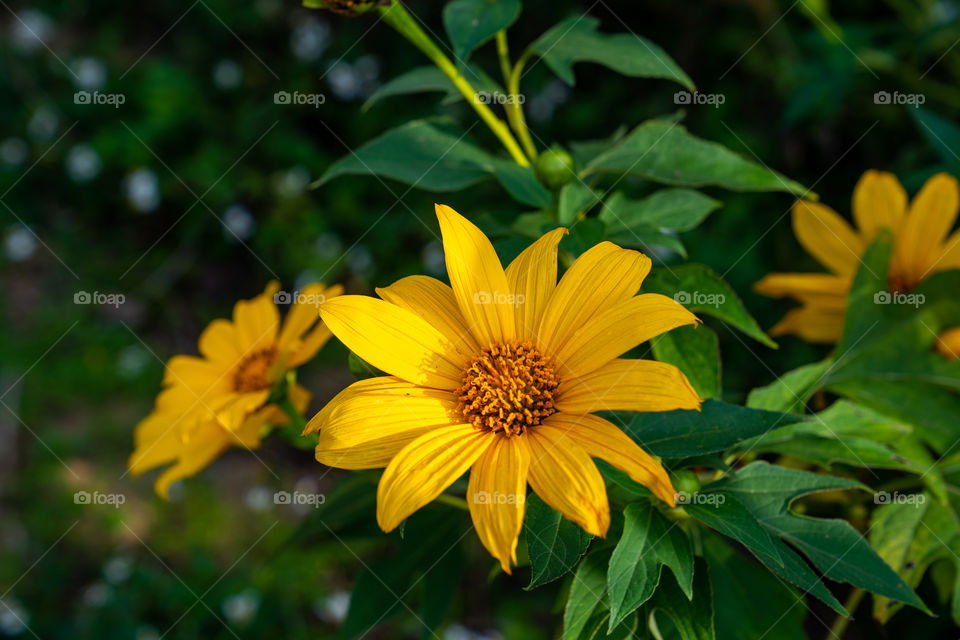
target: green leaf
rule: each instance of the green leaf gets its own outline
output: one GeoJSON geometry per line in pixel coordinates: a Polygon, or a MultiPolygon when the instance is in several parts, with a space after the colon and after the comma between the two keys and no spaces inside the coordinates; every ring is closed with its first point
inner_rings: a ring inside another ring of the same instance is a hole
{"type": "Polygon", "coordinates": [[[703,326],[697,327],[683,326],[650,340],[657,360],[675,365],[684,373],[701,398],[720,398],[721,389],[720,360],[718,338],[715,332],[708,327],[703,326]]]}
{"type": "Polygon", "coordinates": [[[768,346],[776,348],[776,344],[761,329],[730,285],[707,266],[699,264],[685,264],[668,268],[658,269],[644,282],[644,290],[670,296],[692,311],[701,312],[714,317],[737,328],[745,334],[768,346]]]}
{"type": "Polygon", "coordinates": [[[568,225],[574,222],[580,213],[590,208],[600,200],[601,194],[579,180],[573,180],[560,189],[558,203],[558,221],[563,225],[568,225]]]}
{"type": "Polygon", "coordinates": [[[497,160],[494,164],[494,175],[514,200],[530,206],[541,208],[549,207],[552,203],[551,193],[538,181],[534,170],[530,167],[521,166],[511,161],[497,160]]]}
{"type": "Polygon", "coordinates": [[[606,569],[612,552],[608,549],[590,554],[583,560],[575,574],[565,608],[563,617],[564,623],[563,640],[580,640],[591,621],[595,613],[602,603],[606,594],[606,569]]]}
{"type": "Polygon", "coordinates": [[[738,541],[750,549],[767,555],[778,564],[784,565],[776,542],[753,514],[732,493],[720,491],[711,491],[709,485],[699,494],[707,498],[700,500],[692,499],[689,504],[684,504],[683,509],[694,518],[724,535],[738,541]]]}
{"type": "Polygon", "coordinates": [[[908,110],[916,122],[919,130],[945,163],[949,165],[957,165],[960,161],[957,156],[960,145],[960,128],[951,121],[940,116],[931,111],[919,107],[908,110]]]}
{"type": "Polygon", "coordinates": [[[768,530],[804,553],[825,576],[837,581],[848,582],[862,588],[915,606],[927,612],[926,607],[913,591],[870,547],[862,536],[847,521],[796,516],[789,511],[789,505],[797,497],[819,491],[866,487],[855,481],[774,466],[762,462],[756,462],[716,483],[717,486],[735,495],[758,519],[768,530]]]}
{"type": "Polygon", "coordinates": [[[664,579],[651,601],[651,609],[654,615],[659,611],[668,616],[683,640],[715,640],[713,599],[711,581],[707,565],[703,559],[698,559],[696,563],[693,591],[696,599],[690,600],[679,587],[677,581],[669,577],[664,579]]]}
{"type": "Polygon", "coordinates": [[[712,185],[738,191],[784,191],[808,198],[814,197],[802,185],[747,159],[717,143],[705,141],[689,134],[683,126],[661,120],[650,120],[640,125],[616,146],[594,158],[587,167],[585,173],[606,172],[636,175],[653,181],[671,185],[697,187],[712,185]]]}
{"type": "Polygon", "coordinates": [[[454,0],[446,5],[443,10],[443,22],[454,51],[458,63],[463,64],[473,50],[493,37],[498,31],[508,28],[516,19],[520,12],[521,4],[519,0],[454,0]]]}
{"type": "Polygon", "coordinates": [[[633,418],[624,429],[641,447],[656,456],[671,458],[681,458],[725,450],[743,440],[759,435],[779,426],[799,421],[800,417],[786,414],[745,408],[713,400],[706,400],[699,411],[681,410],[633,414],[633,418]]]}
{"type": "Polygon", "coordinates": [[[716,536],[706,534],[703,538],[703,550],[709,569],[713,595],[716,634],[719,640],[741,640],[745,638],[767,638],[771,640],[807,640],[802,626],[808,612],[799,593],[756,563],[740,555],[716,536]]]}
{"type": "Polygon", "coordinates": [[[493,170],[492,156],[472,143],[461,130],[447,120],[432,119],[412,121],[386,132],[335,163],[325,172],[315,185],[320,186],[339,176],[350,174],[368,175],[372,174],[397,180],[425,190],[443,192],[460,190],[487,177],[493,170]]]}
{"type": "Polygon", "coordinates": [[[421,640],[429,640],[436,637],[436,630],[439,629],[450,608],[458,589],[465,562],[462,546],[457,543],[452,549],[443,553],[437,560],[430,562],[429,569],[422,579],[423,588],[420,609],[420,619],[423,629],[421,635],[421,640]]]}
{"type": "Polygon", "coordinates": [[[748,396],[747,406],[752,408],[763,409],[788,413],[804,413],[806,403],[819,387],[826,372],[833,363],[828,359],[817,363],[802,366],[783,375],[769,385],[752,390],[748,396]]]}
{"type": "Polygon", "coordinates": [[[847,311],[845,312],[843,334],[837,344],[836,353],[838,357],[863,342],[864,337],[874,330],[878,322],[877,314],[879,310],[874,297],[879,293],[887,291],[887,271],[892,249],[892,235],[883,228],[860,259],[861,263],[855,275],[848,297],[847,311]]]}
{"type": "Polygon", "coordinates": [[[630,504],[624,512],[625,521],[623,534],[611,556],[607,577],[607,586],[610,604],[610,614],[609,629],[611,630],[652,596],[661,579],[661,572],[664,565],[670,567],[686,597],[691,598],[693,594],[693,556],[687,536],[675,523],[667,520],[646,501],[630,504]]]}
{"type": "Polygon", "coordinates": [[[524,521],[524,528],[531,565],[531,581],[525,588],[529,590],[561,577],[572,569],[580,559],[593,538],[579,526],[567,520],[558,512],[547,505],[532,492],[528,496],[524,521]]]}
{"type": "Polygon", "coordinates": [[[608,236],[615,238],[620,234],[629,233],[634,227],[649,228],[665,228],[677,231],[687,231],[697,226],[714,210],[721,206],[720,202],[712,199],[695,190],[680,188],[668,188],[659,190],[640,200],[628,199],[623,193],[618,191],[608,198],[598,217],[607,224],[608,236]]]}
{"type": "MultiPolygon", "coordinates": [[[[367,111],[375,104],[385,98],[416,93],[435,92],[445,92],[444,102],[451,102],[463,99],[462,95],[446,74],[433,64],[412,69],[390,80],[379,87],[367,100],[362,107],[362,111],[367,111]]],[[[482,70],[471,64],[467,69],[463,71],[473,87],[479,92],[483,91],[491,93],[502,91],[501,87],[482,70]]]]}
{"type": "Polygon", "coordinates": [[[623,75],[634,77],[664,78],[675,81],[691,91],[696,90],[693,82],[659,46],[634,34],[604,34],[596,31],[600,20],[584,15],[570,17],[556,25],[530,45],[530,50],[538,54],[559,77],[571,86],[575,83],[572,66],[576,62],[592,62],[603,65],[623,75]]]}

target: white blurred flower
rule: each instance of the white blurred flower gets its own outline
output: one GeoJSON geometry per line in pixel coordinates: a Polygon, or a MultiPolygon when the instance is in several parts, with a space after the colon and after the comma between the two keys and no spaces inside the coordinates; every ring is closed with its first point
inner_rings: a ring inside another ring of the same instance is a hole
{"type": "Polygon", "coordinates": [[[0,163],[13,167],[18,166],[23,164],[27,158],[29,153],[29,147],[25,141],[20,138],[14,137],[10,137],[0,142],[0,163]]]}
{"type": "Polygon", "coordinates": [[[131,344],[122,349],[117,357],[116,368],[119,375],[125,379],[134,379],[147,368],[151,361],[150,354],[138,344],[131,344]]]}
{"type": "Polygon", "coordinates": [[[106,580],[112,584],[118,584],[126,581],[133,574],[133,563],[130,557],[125,555],[117,555],[109,559],[104,565],[103,570],[103,574],[106,580]]]}
{"type": "Polygon", "coordinates": [[[380,68],[379,60],[372,56],[361,56],[353,64],[340,60],[330,66],[327,73],[327,80],[335,94],[343,100],[350,101],[366,98],[377,88],[380,68]]]}
{"type": "Polygon", "coordinates": [[[98,608],[103,606],[109,598],[110,594],[110,588],[103,581],[99,581],[90,585],[83,591],[82,598],[83,605],[93,608],[98,608]]]}
{"type": "Polygon", "coordinates": [[[292,198],[305,192],[310,182],[310,174],[307,168],[302,165],[297,165],[277,176],[274,181],[274,187],[279,196],[285,198],[292,198]]]}
{"type": "Polygon", "coordinates": [[[337,625],[342,623],[346,618],[350,603],[350,593],[345,591],[337,591],[327,597],[317,600],[313,606],[314,613],[322,620],[331,624],[337,625]]]}
{"type": "Polygon", "coordinates": [[[16,262],[20,262],[29,259],[36,251],[38,244],[37,239],[33,233],[26,227],[18,224],[10,227],[7,232],[4,239],[4,251],[9,260],[16,262]]]}
{"type": "Polygon", "coordinates": [[[243,69],[236,61],[229,59],[222,59],[214,67],[212,74],[214,85],[219,89],[226,91],[235,89],[241,85],[243,78],[243,69]]]}
{"type": "Polygon", "coordinates": [[[84,90],[90,91],[94,91],[102,88],[106,81],[107,77],[107,68],[104,62],[98,58],[90,57],[75,59],[71,65],[75,75],[75,81],[78,87],[84,90]]]}
{"type": "Polygon", "coordinates": [[[424,264],[426,271],[431,275],[439,277],[444,276],[446,272],[445,256],[441,242],[437,240],[432,240],[426,244],[422,252],[421,258],[424,264]]]}
{"type": "Polygon", "coordinates": [[[541,92],[531,97],[529,104],[529,111],[531,119],[538,122],[546,122],[552,119],[555,109],[568,100],[570,93],[570,87],[563,82],[557,79],[552,79],[541,92]]]}
{"type": "Polygon", "coordinates": [[[337,234],[330,232],[319,235],[314,244],[315,250],[320,258],[324,260],[334,260],[339,257],[342,249],[342,242],[337,234]]]}
{"type": "Polygon", "coordinates": [[[12,42],[21,51],[32,52],[45,48],[45,43],[54,28],[54,22],[45,14],[33,8],[20,11],[10,23],[12,42]]]}
{"type": "Polygon", "coordinates": [[[29,137],[35,141],[39,142],[43,142],[51,140],[59,128],[60,121],[58,115],[50,107],[42,106],[35,110],[27,124],[27,129],[29,137]]]}
{"type": "Polygon", "coordinates": [[[270,510],[274,504],[273,493],[269,487],[258,485],[248,489],[244,497],[244,502],[247,507],[253,511],[258,512],[264,512],[270,510]]]}
{"type": "Polygon", "coordinates": [[[158,178],[153,170],[146,168],[139,168],[127,175],[124,184],[124,189],[127,201],[134,210],[145,213],[155,210],[161,201],[158,178]]]}
{"type": "Polygon", "coordinates": [[[297,58],[306,62],[312,62],[318,60],[329,45],[331,29],[327,22],[311,16],[296,25],[291,36],[290,45],[293,52],[297,58]]]}
{"type": "Polygon", "coordinates": [[[99,174],[102,167],[102,163],[98,154],[94,148],[88,144],[83,143],[76,145],[69,150],[66,159],[66,168],[68,175],[74,182],[81,183],[88,182],[94,178],[99,174]]]}
{"type": "Polygon", "coordinates": [[[221,610],[226,618],[231,624],[240,625],[244,625],[250,622],[256,614],[259,608],[261,599],[259,592],[255,589],[249,588],[237,594],[232,595],[225,598],[221,606],[221,610]]]}
{"type": "Polygon", "coordinates": [[[28,630],[30,618],[30,614],[16,598],[10,597],[0,599],[0,633],[9,636],[17,636],[28,630]]]}
{"type": "Polygon", "coordinates": [[[359,277],[367,277],[371,275],[375,266],[372,254],[368,248],[362,245],[356,245],[348,251],[345,261],[349,270],[355,275],[359,277]]]}
{"type": "Polygon", "coordinates": [[[238,240],[242,241],[247,239],[252,235],[256,225],[255,219],[247,208],[239,204],[233,204],[228,207],[224,213],[222,218],[225,231],[225,235],[228,240],[238,240]]]}
{"type": "Polygon", "coordinates": [[[141,625],[136,629],[135,636],[135,640],[160,640],[161,636],[159,630],[150,625],[141,625]]]}

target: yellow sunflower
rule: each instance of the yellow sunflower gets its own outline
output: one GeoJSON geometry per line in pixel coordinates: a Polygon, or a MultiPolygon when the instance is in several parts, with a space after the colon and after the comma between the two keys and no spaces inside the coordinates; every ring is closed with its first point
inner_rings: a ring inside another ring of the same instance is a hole
{"type": "Polygon", "coordinates": [[[620,429],[592,412],[615,410],[644,412],[699,408],[701,401],[683,374],[671,364],[618,357],[635,346],[675,327],[697,323],[696,317],[672,299],[658,294],[636,295],[652,264],[645,255],[603,241],[580,256],[557,283],[557,246],[566,229],[556,228],[532,244],[504,270],[490,242],[477,227],[445,205],[436,205],[451,286],[426,276],[410,276],[377,291],[381,299],[351,295],[331,300],[319,311],[326,325],[352,352],[389,375],[356,382],[334,398],[308,425],[307,432],[320,431],[316,458],[326,465],[349,469],[386,468],[378,487],[377,521],[388,532],[470,470],[467,503],[480,540],[508,573],[515,557],[523,517],[527,482],[544,501],[595,536],[604,536],[611,519],[603,480],[591,457],[603,458],[673,506],[675,491],[664,468],[620,429]]]}
{"type": "MultiPolygon", "coordinates": [[[[155,485],[156,492],[166,498],[170,483],[195,473],[206,466],[231,444],[251,448],[259,447],[261,435],[267,425],[285,424],[289,417],[278,406],[267,402],[286,373],[312,358],[332,335],[319,319],[318,309],[324,302],[342,292],[340,285],[328,288],[317,282],[296,293],[296,300],[282,325],[274,298],[279,285],[271,283],[264,292],[251,300],[241,301],[234,306],[233,321],[217,319],[205,329],[199,340],[200,357],[177,355],[168,362],[163,381],[164,388],[157,398],[154,411],[137,425],[135,432],[135,449],[128,462],[134,475],[168,463],[174,463],[161,474],[155,485]]],[[[287,397],[300,412],[304,411],[312,395],[296,383],[287,388],[287,397]]]]}
{"type": "MultiPolygon", "coordinates": [[[[800,244],[832,273],[771,273],[754,285],[757,292],[772,297],[792,297],[802,305],[791,311],[770,331],[770,335],[794,334],[810,342],[834,343],[841,335],[849,290],[863,254],[882,228],[890,229],[895,242],[888,274],[889,292],[905,293],[934,272],[960,268],[960,230],[948,236],[960,208],[960,190],[956,179],[944,172],[931,177],[908,205],[907,194],[895,176],[889,173],[871,170],[863,174],[855,187],[852,200],[853,218],[858,228],[854,229],[832,209],[822,204],[801,200],[794,205],[792,212],[793,229],[800,244]]],[[[960,337],[953,337],[954,345],[960,337]]]]}

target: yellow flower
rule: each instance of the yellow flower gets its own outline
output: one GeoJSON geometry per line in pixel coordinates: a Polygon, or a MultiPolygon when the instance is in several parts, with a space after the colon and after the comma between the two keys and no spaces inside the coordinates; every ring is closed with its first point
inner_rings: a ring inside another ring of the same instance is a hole
{"type": "Polygon", "coordinates": [[[768,275],[755,285],[756,292],[773,297],[793,297],[801,303],[800,307],[791,311],[770,331],[770,335],[794,334],[810,342],[833,343],[841,336],[848,293],[862,256],[882,227],[893,233],[894,245],[888,276],[889,290],[894,293],[906,293],[928,276],[938,271],[960,268],[960,231],[948,236],[960,207],[960,193],[956,179],[944,172],[931,177],[908,205],[907,195],[895,175],[870,169],[860,178],[853,192],[852,213],[858,229],[854,229],[832,209],[822,204],[801,200],[795,204],[792,212],[793,227],[799,243],[832,274],[782,273],[768,275]]]}
{"type": "Polygon", "coordinates": [[[389,375],[360,381],[344,390],[310,421],[307,432],[319,430],[318,461],[331,466],[352,469],[387,467],[379,483],[377,517],[382,530],[390,531],[471,469],[467,503],[480,540],[508,573],[516,557],[516,544],[522,524],[527,482],[543,500],[594,535],[604,536],[611,519],[603,480],[591,457],[603,458],[673,506],[675,491],[664,468],[615,425],[591,413],[604,410],[651,411],[699,408],[701,401],[683,374],[673,365],[652,361],[617,358],[635,346],[677,326],[698,323],[694,316],[671,298],[655,294],[636,295],[652,264],[646,256],[605,241],[580,255],[557,284],[557,245],[567,230],[556,228],[531,245],[504,270],[489,240],[474,225],[447,206],[436,205],[451,286],[426,276],[410,276],[376,292],[382,299],[349,295],[330,301],[320,310],[324,322],[350,350],[389,375]]]}
{"type": "MultiPolygon", "coordinates": [[[[312,358],[331,336],[330,332],[319,320],[318,307],[343,291],[340,286],[328,288],[319,283],[303,288],[282,325],[274,299],[278,286],[272,282],[260,296],[235,304],[233,321],[217,319],[205,329],[199,340],[200,357],[180,355],[172,358],[166,368],[162,391],[157,398],[154,411],[137,425],[135,432],[135,450],[128,463],[131,471],[138,474],[158,466],[173,463],[161,475],[155,485],[156,492],[165,498],[171,483],[200,471],[232,444],[250,449],[259,446],[261,435],[267,425],[285,424],[289,418],[278,406],[268,403],[271,394],[286,373],[312,358]]],[[[295,383],[287,391],[289,399],[299,411],[305,410],[311,394],[295,383]]]]}

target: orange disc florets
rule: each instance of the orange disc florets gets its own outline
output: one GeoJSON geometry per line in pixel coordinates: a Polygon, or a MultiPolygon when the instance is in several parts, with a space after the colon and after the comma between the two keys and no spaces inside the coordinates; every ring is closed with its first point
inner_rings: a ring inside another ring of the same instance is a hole
{"type": "Polygon", "coordinates": [[[457,390],[458,408],[466,420],[479,429],[504,433],[508,436],[522,433],[526,428],[538,425],[554,411],[554,398],[559,382],[549,361],[528,341],[518,344],[498,344],[484,349],[468,365],[461,378],[461,385],[457,390]]]}
{"type": "Polygon", "coordinates": [[[269,374],[271,368],[277,357],[277,351],[275,347],[269,347],[250,353],[241,360],[234,371],[233,378],[233,385],[236,392],[248,392],[257,391],[269,388],[272,384],[269,374]]]}

